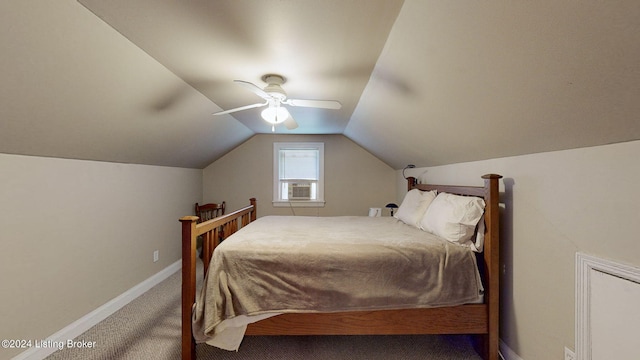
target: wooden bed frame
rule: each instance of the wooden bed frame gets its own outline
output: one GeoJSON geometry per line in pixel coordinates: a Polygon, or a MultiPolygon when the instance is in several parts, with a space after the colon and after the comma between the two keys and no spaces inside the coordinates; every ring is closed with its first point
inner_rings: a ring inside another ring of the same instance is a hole
{"type": "MultiPolygon", "coordinates": [[[[482,175],[486,185],[481,187],[417,184],[414,178],[408,178],[408,189],[432,190],[470,196],[476,196],[484,198],[486,204],[485,213],[485,240],[483,253],[478,255],[478,264],[485,288],[484,303],[438,308],[324,313],[283,314],[248,325],[246,335],[397,335],[424,334],[479,334],[479,351],[485,360],[498,360],[499,332],[499,192],[498,180],[503,176],[495,174],[482,175]]],[[[192,332],[192,309],[196,296],[196,240],[198,236],[203,235],[203,259],[206,274],[212,253],[219,241],[221,232],[225,238],[256,219],[256,199],[252,198],[249,206],[228,214],[199,224],[196,216],[187,216],[180,219],[182,228],[182,360],[195,360],[195,343],[192,332]]]]}

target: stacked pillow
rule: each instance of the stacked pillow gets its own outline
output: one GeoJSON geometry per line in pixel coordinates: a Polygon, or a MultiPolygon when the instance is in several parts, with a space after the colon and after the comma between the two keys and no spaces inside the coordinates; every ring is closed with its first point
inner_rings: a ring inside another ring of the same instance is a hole
{"type": "Polygon", "coordinates": [[[395,217],[409,225],[414,226],[443,238],[451,242],[470,247],[475,251],[482,252],[484,237],[484,223],[483,218],[485,203],[483,199],[472,196],[464,196],[447,193],[440,193],[436,195],[435,191],[424,192],[417,189],[413,189],[407,193],[395,217]],[[474,233],[477,233],[475,240],[472,240],[474,233]]]}
{"type": "Polygon", "coordinates": [[[394,216],[397,219],[409,225],[420,228],[420,222],[430,204],[436,197],[436,191],[421,191],[417,189],[411,189],[406,195],[398,210],[394,216]]]}

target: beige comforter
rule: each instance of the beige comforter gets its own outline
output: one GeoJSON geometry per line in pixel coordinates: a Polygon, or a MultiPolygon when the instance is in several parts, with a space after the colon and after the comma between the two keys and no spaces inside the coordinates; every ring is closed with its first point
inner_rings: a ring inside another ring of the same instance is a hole
{"type": "Polygon", "coordinates": [[[197,342],[206,342],[230,350],[238,349],[246,324],[274,314],[293,312],[329,312],[445,306],[476,302],[482,297],[482,288],[474,254],[470,249],[446,241],[389,217],[306,217],[268,216],[261,218],[229,237],[215,250],[204,286],[194,306],[194,335],[197,342]],[[236,340],[214,340],[224,329],[236,334],[236,340]]]}

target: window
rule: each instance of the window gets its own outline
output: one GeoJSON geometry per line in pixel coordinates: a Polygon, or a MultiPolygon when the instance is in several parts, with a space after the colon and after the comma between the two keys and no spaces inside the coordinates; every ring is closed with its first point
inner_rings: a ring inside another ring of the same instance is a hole
{"type": "Polygon", "coordinates": [[[275,142],[274,147],[274,206],[288,206],[319,207],[324,206],[324,143],[293,143],[275,142]]]}

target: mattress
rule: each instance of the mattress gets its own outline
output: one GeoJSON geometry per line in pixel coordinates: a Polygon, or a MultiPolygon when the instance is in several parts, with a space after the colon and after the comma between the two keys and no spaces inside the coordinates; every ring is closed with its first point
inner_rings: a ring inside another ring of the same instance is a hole
{"type": "Polygon", "coordinates": [[[267,216],[258,219],[227,238],[214,251],[204,285],[194,305],[193,318],[194,337],[198,343],[204,342],[228,350],[238,350],[247,324],[283,313],[360,311],[450,306],[481,302],[483,290],[474,254],[469,248],[452,243],[390,217],[367,217],[351,216],[331,217],[267,216]]]}

